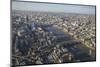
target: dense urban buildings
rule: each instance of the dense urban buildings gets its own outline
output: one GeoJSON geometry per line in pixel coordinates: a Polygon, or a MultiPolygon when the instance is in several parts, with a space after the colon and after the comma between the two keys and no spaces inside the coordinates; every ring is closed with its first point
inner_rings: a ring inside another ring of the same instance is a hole
{"type": "Polygon", "coordinates": [[[80,62],[91,61],[95,61],[96,59],[96,34],[95,19],[95,15],[82,14],[66,13],[60,13],[44,12],[26,11],[13,10],[12,13],[12,50],[12,64],[15,65],[28,65],[47,64],[64,63],[80,62]]]}

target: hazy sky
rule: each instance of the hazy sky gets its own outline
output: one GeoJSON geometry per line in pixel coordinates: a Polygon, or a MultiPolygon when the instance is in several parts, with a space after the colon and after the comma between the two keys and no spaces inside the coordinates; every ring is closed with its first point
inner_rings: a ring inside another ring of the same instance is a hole
{"type": "Polygon", "coordinates": [[[61,12],[72,13],[76,13],[89,14],[95,14],[95,6],[87,6],[73,5],[66,5],[58,4],[54,4],[40,3],[26,2],[12,2],[12,10],[24,10],[37,11],[43,11],[56,12],[61,12]]]}

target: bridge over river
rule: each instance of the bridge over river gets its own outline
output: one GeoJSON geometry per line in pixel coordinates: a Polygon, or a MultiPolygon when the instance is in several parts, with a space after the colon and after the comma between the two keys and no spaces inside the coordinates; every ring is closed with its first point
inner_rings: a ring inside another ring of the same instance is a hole
{"type": "Polygon", "coordinates": [[[83,61],[84,62],[84,61],[91,61],[95,59],[90,56],[88,50],[89,51],[89,49],[85,47],[86,46],[81,43],[82,43],[76,40],[74,40],[74,38],[67,33],[64,32],[63,30],[59,29],[58,28],[52,25],[41,25],[42,28],[43,28],[44,31],[46,31],[46,32],[52,32],[54,36],[56,36],[57,39],[56,41],[61,46],[63,45],[64,48],[66,48],[67,50],[73,54],[74,57],[74,59],[79,60],[79,61],[83,61]],[[81,49],[81,48],[83,48],[81,49]],[[78,47],[77,47],[78,46],[78,47]],[[84,46],[84,47],[83,46],[84,46]],[[87,50],[86,50],[87,49],[87,50]]]}

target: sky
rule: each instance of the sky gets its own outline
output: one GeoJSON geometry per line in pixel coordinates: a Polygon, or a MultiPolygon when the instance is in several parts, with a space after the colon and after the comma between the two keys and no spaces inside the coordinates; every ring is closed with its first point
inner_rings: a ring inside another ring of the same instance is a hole
{"type": "Polygon", "coordinates": [[[46,12],[59,12],[70,13],[74,13],[87,14],[95,14],[95,6],[89,6],[77,5],[73,5],[65,4],[67,5],[61,4],[56,4],[50,3],[52,4],[48,3],[43,3],[29,2],[20,2],[16,1],[18,2],[13,1],[12,4],[12,10],[20,10],[33,11],[39,11],[43,12],[41,11],[46,12]]]}

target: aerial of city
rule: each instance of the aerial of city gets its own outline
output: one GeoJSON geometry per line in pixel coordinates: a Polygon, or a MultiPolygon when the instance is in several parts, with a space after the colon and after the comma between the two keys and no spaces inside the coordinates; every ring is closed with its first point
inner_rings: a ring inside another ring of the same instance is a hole
{"type": "Polygon", "coordinates": [[[11,35],[12,43],[12,56],[11,54],[12,65],[16,65],[14,66],[21,65],[36,65],[49,64],[53,64],[68,63],[83,62],[96,61],[96,22],[95,15],[91,14],[70,13],[62,12],[46,12],[36,11],[18,10],[12,10],[11,19],[11,29],[12,37],[11,35]]]}

